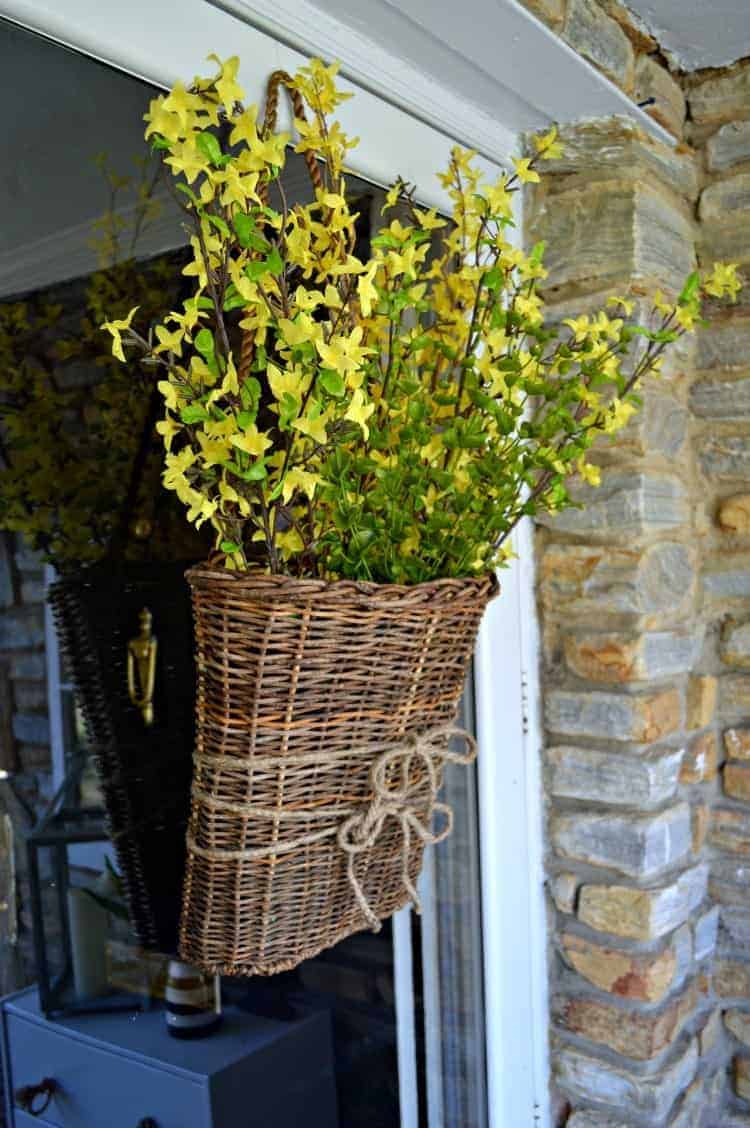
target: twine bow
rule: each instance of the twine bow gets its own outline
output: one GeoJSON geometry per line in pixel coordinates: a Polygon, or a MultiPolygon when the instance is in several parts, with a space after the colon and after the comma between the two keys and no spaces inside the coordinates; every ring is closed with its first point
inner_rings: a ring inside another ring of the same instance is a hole
{"type": "Polygon", "coordinates": [[[386,749],[374,762],[370,771],[372,798],[366,807],[349,816],[340,826],[337,836],[338,846],[348,857],[347,873],[350,884],[363,914],[374,931],[380,931],[381,922],[369,903],[355,871],[356,857],[374,847],[388,818],[399,822],[402,834],[402,883],[416,911],[421,913],[421,902],[409,871],[412,832],[426,845],[435,845],[449,836],[453,825],[453,812],[449,805],[437,800],[442,765],[447,762],[468,765],[477,757],[477,746],[474,737],[465,730],[438,728],[421,735],[412,735],[400,744],[386,749]],[[462,753],[451,750],[448,743],[453,737],[464,741],[467,750],[462,753]],[[444,824],[437,832],[431,828],[435,814],[443,816],[444,824]],[[400,784],[393,782],[394,776],[400,777],[400,784]]]}
{"type": "Polygon", "coordinates": [[[325,805],[311,809],[274,807],[223,799],[213,795],[203,782],[203,768],[237,770],[237,758],[208,756],[196,749],[193,800],[212,809],[272,823],[304,826],[303,832],[283,840],[242,848],[199,845],[191,825],[186,836],[189,853],[216,861],[241,861],[283,856],[334,837],[347,859],[347,877],[357,902],[369,925],[377,932],[382,924],[370,905],[356,872],[356,859],[375,845],[388,819],[398,822],[402,833],[401,881],[417,913],[421,910],[420,900],[408,869],[413,834],[426,845],[440,843],[450,834],[454,818],[450,805],[436,800],[444,763],[471,764],[477,755],[476,741],[466,730],[444,725],[392,742],[329,753],[307,753],[283,756],[254,756],[247,766],[254,772],[278,772],[280,764],[286,768],[335,764],[342,758],[375,756],[369,771],[371,796],[364,803],[325,805]],[[453,751],[448,745],[453,738],[464,742],[465,752],[453,751]],[[431,828],[434,815],[442,816],[445,824],[436,832],[431,828]]]}

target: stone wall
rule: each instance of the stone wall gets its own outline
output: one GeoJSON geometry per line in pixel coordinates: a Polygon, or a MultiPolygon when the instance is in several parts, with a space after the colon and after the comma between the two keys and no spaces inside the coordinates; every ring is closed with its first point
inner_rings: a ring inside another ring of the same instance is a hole
{"type": "MultiPolygon", "coordinates": [[[[713,969],[713,988],[722,1008],[730,1100],[726,1123],[750,1124],[750,492],[750,289],[731,310],[718,314],[699,339],[696,378],[690,394],[692,443],[698,475],[696,485],[701,502],[700,519],[702,618],[706,625],[705,644],[696,670],[717,690],[716,722],[706,734],[708,757],[705,770],[712,780],[713,805],[707,839],[710,865],[709,892],[719,909],[718,951],[713,969]]],[[[686,80],[690,120],[688,136],[698,151],[701,174],[697,247],[700,264],[708,266],[716,259],[738,262],[746,285],[750,282],[750,59],[727,70],[700,72],[686,80]]]]}
{"type": "MultiPolygon", "coordinates": [[[[615,443],[599,449],[604,485],[579,491],[586,508],[569,512],[538,530],[538,595],[542,627],[551,967],[553,1081],[557,1121],[578,1128],[629,1125],[750,1125],[750,543],[750,362],[750,296],[728,313],[719,313],[693,346],[683,346],[645,391],[643,413],[615,443]]],[[[697,261],[707,267],[715,258],[742,262],[750,281],[750,65],[741,64],[727,71],[701,73],[682,83],[679,119],[662,122],[689,144],[661,145],[622,120],[563,130],[564,158],[554,163],[528,203],[528,238],[547,242],[546,302],[552,319],[596,308],[609,293],[658,288],[673,296],[697,261]]],[[[584,47],[581,21],[598,5],[570,0],[566,8],[540,0],[532,6],[632,95],[629,68],[613,74],[612,51],[624,24],[635,68],[670,78],[657,51],[639,56],[638,34],[612,3],[595,17],[599,46],[610,36],[609,55],[584,47]]]]}
{"type": "Polygon", "coordinates": [[[662,53],[657,42],[640,19],[618,0],[520,0],[525,6],[557,33],[577,52],[612,81],[678,139],[683,137],[686,115],[686,100],[679,78],[662,53]]]}
{"type": "MultiPolygon", "coordinates": [[[[704,644],[699,615],[699,573],[689,420],[692,350],[683,345],[644,390],[644,412],[615,443],[602,446],[595,457],[604,469],[603,486],[579,491],[586,508],[570,510],[538,532],[539,597],[542,620],[551,933],[554,950],[552,991],[553,1059],[560,1119],[576,1127],[606,1122],[595,1111],[608,1112],[613,1124],[690,1124],[693,1109],[719,1105],[725,1074],[718,1039],[721,1015],[709,981],[718,916],[709,899],[705,836],[717,754],[712,730],[715,682],[694,675],[704,644]]],[[[700,185],[693,157],[655,142],[630,124],[615,121],[563,131],[564,158],[554,162],[529,207],[530,235],[549,246],[546,298],[552,320],[601,306],[608,293],[659,288],[674,296],[694,264],[694,211],[700,185]]]]}

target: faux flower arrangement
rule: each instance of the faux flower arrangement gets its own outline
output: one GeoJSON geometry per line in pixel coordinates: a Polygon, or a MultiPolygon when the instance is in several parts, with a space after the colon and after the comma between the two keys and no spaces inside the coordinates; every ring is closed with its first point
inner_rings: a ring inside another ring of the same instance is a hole
{"type": "Polygon", "coordinates": [[[541,243],[526,254],[511,243],[513,195],[522,184],[539,180],[538,165],[561,154],[555,129],[533,139],[533,156],[514,160],[515,172],[486,184],[470,153],[456,148],[440,180],[453,203],[449,218],[418,206],[414,192],[401,180],[386,194],[383,223],[364,262],[355,253],[355,216],[348,198],[344,163],[354,143],[329,116],[346,96],[335,86],[336,67],[314,60],[288,81],[310,111],[295,118],[296,152],[321,159],[322,182],[312,203],[288,205],[280,179],[291,135],[273,132],[243,100],[234,57],[218,64],[218,73],[154,99],[146,116],[148,137],[170,170],[191,225],[193,295],[152,329],[137,331],[136,309],[107,323],[117,358],[132,347],[161,369],[165,412],[158,426],[167,449],[164,482],[186,504],[190,521],[214,526],[217,562],[244,571],[260,547],[272,573],[406,583],[487,573],[504,560],[511,531],[524,515],[561,510],[572,503],[568,485],[577,476],[596,484],[600,472],[587,455],[598,436],[617,434],[637,409],[641,379],[659,369],[666,347],[699,322],[703,295],[735,297],[740,286],[733,265],[718,264],[705,279],[693,273],[674,304],[657,295],[644,325],[633,320],[633,296],[612,296],[606,310],[547,327],[539,287],[546,274],[541,243]]]}

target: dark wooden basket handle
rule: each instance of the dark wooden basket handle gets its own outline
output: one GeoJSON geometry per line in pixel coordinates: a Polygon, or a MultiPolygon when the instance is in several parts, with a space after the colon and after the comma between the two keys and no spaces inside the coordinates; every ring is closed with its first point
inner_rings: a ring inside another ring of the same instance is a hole
{"type": "Polygon", "coordinates": [[[60,1085],[53,1078],[45,1078],[37,1084],[25,1086],[17,1090],[14,1095],[15,1102],[19,1108],[33,1117],[38,1117],[47,1109],[53,1096],[61,1089],[60,1085]]]}

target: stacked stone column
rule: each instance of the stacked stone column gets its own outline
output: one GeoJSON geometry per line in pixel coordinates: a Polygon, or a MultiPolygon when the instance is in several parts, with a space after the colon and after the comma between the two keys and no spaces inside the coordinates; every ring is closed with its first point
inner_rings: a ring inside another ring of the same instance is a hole
{"type": "MultiPolygon", "coordinates": [[[[702,502],[702,613],[707,633],[699,669],[719,688],[716,723],[706,744],[705,772],[713,778],[714,802],[707,839],[710,856],[709,890],[718,906],[720,928],[712,985],[722,1007],[725,1057],[729,1076],[727,1124],[750,1124],[750,290],[730,310],[714,310],[711,326],[699,336],[696,379],[691,392],[693,442],[699,474],[698,489],[702,502]]],[[[738,262],[746,286],[750,285],[750,60],[725,70],[700,72],[687,80],[691,136],[702,162],[702,185],[698,208],[698,256],[706,268],[717,260],[738,262]]]]}
{"type": "MultiPolygon", "coordinates": [[[[542,623],[548,861],[552,946],[552,1047],[558,1114],[575,1128],[597,1125],[692,1125],[722,1102],[724,1082],[720,1006],[710,980],[718,920],[708,894],[707,834],[718,756],[714,723],[716,680],[702,670],[705,630],[701,622],[697,525],[701,501],[694,474],[688,401],[694,366],[691,348],[681,346],[643,391],[644,411],[616,442],[602,445],[595,456],[603,470],[603,486],[579,490],[585,508],[568,511],[538,531],[539,600],[542,623]]],[[[695,206],[700,187],[694,155],[662,146],[625,122],[607,122],[564,131],[565,158],[555,162],[529,204],[527,236],[547,242],[547,312],[553,320],[599,308],[612,292],[660,290],[674,297],[695,263],[695,206]]]]}

